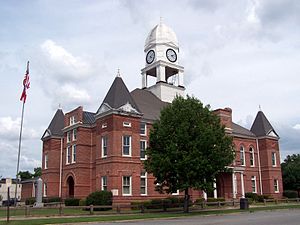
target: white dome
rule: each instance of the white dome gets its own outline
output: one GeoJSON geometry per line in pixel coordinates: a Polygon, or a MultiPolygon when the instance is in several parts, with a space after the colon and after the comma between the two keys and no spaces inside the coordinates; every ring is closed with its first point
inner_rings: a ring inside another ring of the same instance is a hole
{"type": "Polygon", "coordinates": [[[179,48],[178,43],[177,37],[174,31],[163,23],[160,23],[154,27],[149,33],[145,42],[145,50],[146,50],[153,45],[158,44],[168,44],[173,47],[175,48],[179,48]]]}

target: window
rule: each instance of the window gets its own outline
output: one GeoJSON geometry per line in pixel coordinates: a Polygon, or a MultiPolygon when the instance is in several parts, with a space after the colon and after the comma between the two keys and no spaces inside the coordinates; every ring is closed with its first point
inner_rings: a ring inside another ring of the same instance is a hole
{"type": "Polygon", "coordinates": [[[76,145],[73,145],[72,148],[72,163],[75,163],[76,161],[76,148],[77,150],[76,145]]]}
{"type": "Polygon", "coordinates": [[[104,191],[102,190],[106,191],[107,189],[107,177],[106,176],[102,176],[101,179],[101,190],[104,191]]]}
{"type": "Polygon", "coordinates": [[[140,123],[140,134],[142,135],[146,135],[146,123],[140,123]]]}
{"type": "Polygon", "coordinates": [[[123,127],[131,127],[131,123],[129,122],[123,122],[123,127]]]}
{"type": "Polygon", "coordinates": [[[280,192],[279,191],[278,179],[274,179],[274,192],[276,193],[280,192]]]}
{"type": "Polygon", "coordinates": [[[103,128],[101,129],[107,128],[107,123],[103,123],[101,127],[103,128]]]}
{"type": "Polygon", "coordinates": [[[131,195],[131,176],[123,176],[122,179],[122,194],[125,195],[131,195]]]}
{"type": "Polygon", "coordinates": [[[48,169],[48,154],[45,154],[44,159],[44,169],[48,169]]]}
{"type": "Polygon", "coordinates": [[[146,158],[146,140],[141,140],[140,143],[140,158],[141,160],[145,160],[146,158]]]}
{"type": "Polygon", "coordinates": [[[69,130],[67,133],[67,142],[68,144],[71,140],[71,134],[69,130]]]}
{"type": "Polygon", "coordinates": [[[147,195],[147,173],[144,171],[141,172],[140,181],[140,191],[141,195],[147,195]]]}
{"type": "Polygon", "coordinates": [[[245,166],[245,151],[243,146],[241,146],[240,149],[240,162],[242,166],[245,166]]]}
{"type": "Polygon", "coordinates": [[[276,153],[274,152],[272,152],[272,166],[275,167],[276,167],[276,153]]]}
{"type": "Polygon", "coordinates": [[[70,164],[71,162],[71,146],[68,146],[66,150],[66,164],[70,164]]]}
{"type": "Polygon", "coordinates": [[[44,182],[44,188],[43,197],[47,197],[47,184],[48,183],[44,182]]]}
{"type": "Polygon", "coordinates": [[[251,179],[252,193],[256,193],[257,192],[256,187],[256,176],[252,176],[251,179]]]}
{"type": "Polygon", "coordinates": [[[71,125],[75,124],[75,118],[76,117],[72,116],[70,118],[70,124],[68,125],[71,125]]]}
{"type": "Polygon", "coordinates": [[[73,140],[76,140],[77,138],[77,129],[75,129],[77,128],[73,129],[73,140]]]}
{"type": "Polygon", "coordinates": [[[249,150],[250,154],[250,166],[252,166],[253,168],[254,164],[254,150],[251,146],[249,150]]]}
{"type": "Polygon", "coordinates": [[[103,136],[101,139],[102,147],[102,154],[101,152],[102,157],[106,157],[107,155],[107,136],[103,136]]]}
{"type": "Polygon", "coordinates": [[[129,136],[125,135],[124,137],[123,135],[122,146],[123,144],[122,155],[125,156],[131,156],[131,136],[129,136]]]}

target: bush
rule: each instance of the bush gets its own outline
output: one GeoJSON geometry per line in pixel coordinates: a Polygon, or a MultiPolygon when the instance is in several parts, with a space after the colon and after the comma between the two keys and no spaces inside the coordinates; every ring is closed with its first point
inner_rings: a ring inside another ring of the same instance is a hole
{"type": "Polygon", "coordinates": [[[86,206],[86,199],[80,199],[79,204],[79,206],[86,206]]]}
{"type": "Polygon", "coordinates": [[[207,202],[224,202],[225,200],[225,198],[220,198],[222,197],[218,198],[207,198],[207,202]]]}
{"type": "Polygon", "coordinates": [[[25,201],[25,204],[28,205],[33,205],[36,201],[35,197],[29,197],[31,198],[27,198],[25,201]]]}
{"type": "Polygon", "coordinates": [[[205,200],[204,198],[203,198],[198,198],[200,199],[196,199],[195,204],[200,204],[206,201],[205,200]]]}
{"type": "Polygon", "coordinates": [[[62,202],[60,201],[62,201],[60,197],[43,197],[42,202],[45,203],[62,202]]]}
{"type": "Polygon", "coordinates": [[[103,205],[112,205],[112,193],[107,191],[98,191],[91,193],[86,199],[86,205],[96,205],[94,206],[103,205]]]}
{"type": "Polygon", "coordinates": [[[68,198],[64,200],[66,206],[79,206],[79,203],[80,199],[74,198],[68,198]]]}
{"type": "Polygon", "coordinates": [[[293,190],[286,190],[283,192],[283,196],[287,197],[288,198],[297,198],[298,196],[298,192],[293,190]]]}
{"type": "Polygon", "coordinates": [[[258,198],[258,194],[249,192],[247,193],[245,193],[245,198],[248,198],[252,200],[253,201],[257,202],[259,197],[258,198]]]}

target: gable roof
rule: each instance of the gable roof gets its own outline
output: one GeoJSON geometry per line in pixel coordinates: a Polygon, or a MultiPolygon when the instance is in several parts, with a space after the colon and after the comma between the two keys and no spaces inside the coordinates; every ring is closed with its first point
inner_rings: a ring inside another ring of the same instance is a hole
{"type": "Polygon", "coordinates": [[[86,111],[83,111],[83,124],[91,124],[95,123],[95,113],[86,111]]]}
{"type": "Polygon", "coordinates": [[[97,113],[99,112],[102,105],[107,105],[111,108],[114,109],[118,109],[122,106],[126,105],[128,103],[135,109],[138,111],[139,111],[138,107],[137,106],[121,77],[116,77],[104,99],[101,105],[97,111],[97,113]]]}
{"type": "Polygon", "coordinates": [[[259,137],[266,136],[272,136],[274,137],[273,133],[278,137],[279,137],[270,123],[262,111],[259,111],[257,114],[252,126],[250,130],[257,136],[259,137]]]}
{"type": "Polygon", "coordinates": [[[249,130],[233,122],[232,123],[233,135],[240,135],[244,136],[251,137],[255,138],[255,134],[254,134],[249,130]]]}
{"type": "Polygon", "coordinates": [[[62,130],[64,127],[64,114],[62,110],[63,109],[58,109],[55,114],[48,127],[44,133],[42,137],[42,139],[50,136],[56,136],[61,137],[63,136],[63,132],[62,130]]]}
{"type": "Polygon", "coordinates": [[[143,114],[142,118],[149,120],[155,120],[159,119],[160,115],[160,111],[166,106],[170,103],[161,101],[160,99],[151,92],[144,89],[139,89],[137,88],[131,92],[131,95],[134,100],[138,106],[138,107],[143,114]]]}

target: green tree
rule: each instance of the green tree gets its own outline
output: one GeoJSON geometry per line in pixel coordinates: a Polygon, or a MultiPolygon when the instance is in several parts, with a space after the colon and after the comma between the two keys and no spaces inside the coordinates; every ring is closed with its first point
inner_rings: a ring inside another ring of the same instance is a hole
{"type": "Polygon", "coordinates": [[[40,177],[42,175],[42,171],[41,167],[36,167],[35,169],[34,167],[34,172],[33,176],[36,177],[40,177]]]}
{"type": "Polygon", "coordinates": [[[295,190],[298,192],[298,196],[300,196],[300,154],[293,154],[292,156],[288,155],[284,161],[281,165],[283,181],[284,190],[295,190]]]}
{"type": "Polygon", "coordinates": [[[175,98],[172,103],[166,107],[161,111],[160,119],[153,124],[153,128],[150,133],[150,142],[147,151],[148,160],[145,161],[145,169],[154,175],[158,191],[169,193],[175,192],[178,190],[185,192],[184,212],[188,212],[189,192],[189,188],[198,189],[208,191],[212,191],[212,184],[218,173],[225,171],[225,167],[232,163],[234,158],[232,138],[225,134],[225,129],[220,123],[220,119],[211,111],[209,106],[204,107],[202,103],[195,98],[187,96],[187,99],[180,97],[175,98]]]}
{"type": "Polygon", "coordinates": [[[33,175],[31,175],[33,174],[28,171],[20,171],[18,174],[23,182],[23,180],[31,179],[33,175]]]}

